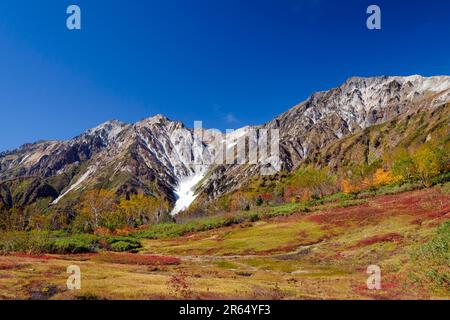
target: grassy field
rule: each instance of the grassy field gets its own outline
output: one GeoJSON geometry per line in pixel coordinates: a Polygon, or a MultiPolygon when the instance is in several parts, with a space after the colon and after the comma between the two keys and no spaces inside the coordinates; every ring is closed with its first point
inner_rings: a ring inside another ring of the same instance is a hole
{"type": "Polygon", "coordinates": [[[266,209],[265,214],[254,217],[248,216],[232,223],[215,224],[210,227],[192,223],[190,229],[178,226],[163,226],[167,236],[161,236],[162,230],[148,230],[137,234],[142,246],[137,253],[115,253],[108,251],[72,255],[42,254],[31,255],[15,254],[0,256],[0,299],[235,299],[450,299],[449,255],[450,219],[450,197],[448,184],[443,186],[391,195],[378,196],[341,205],[331,201],[306,210],[301,206],[287,205],[266,209]],[[368,276],[366,270],[369,265],[378,265],[382,269],[381,290],[368,290],[366,283],[368,276]],[[81,290],[68,290],[66,284],[67,277],[66,268],[75,264],[81,268],[81,290]]]}

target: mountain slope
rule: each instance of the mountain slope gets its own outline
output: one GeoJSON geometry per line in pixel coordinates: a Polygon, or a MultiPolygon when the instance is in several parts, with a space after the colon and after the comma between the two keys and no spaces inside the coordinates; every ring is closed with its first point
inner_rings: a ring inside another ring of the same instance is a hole
{"type": "Polygon", "coordinates": [[[187,207],[199,195],[198,201],[210,201],[230,191],[237,190],[251,178],[258,175],[269,165],[287,171],[293,170],[311,156],[317,160],[333,158],[338,162],[354,153],[348,150],[342,155],[327,148],[336,142],[360,131],[390,121],[399,116],[405,116],[419,112],[435,110],[450,100],[450,77],[430,77],[412,76],[400,77],[352,78],[337,88],[313,94],[310,98],[264,125],[243,128],[228,136],[222,135],[213,139],[207,135],[208,130],[202,130],[200,135],[193,129],[186,128],[181,122],[172,121],[161,115],[148,118],[134,124],[125,124],[118,121],[109,121],[68,141],[48,141],[25,145],[16,150],[0,153],[0,202],[8,207],[15,205],[23,206],[42,201],[44,206],[69,206],[76,202],[81,192],[91,189],[112,189],[119,195],[141,193],[169,201],[175,206],[175,213],[187,207]],[[280,143],[280,160],[268,165],[268,158],[257,164],[247,165],[229,164],[214,165],[217,147],[234,148],[238,139],[245,139],[252,130],[260,132],[272,129],[279,129],[280,143]],[[206,140],[200,137],[206,133],[206,140]]]}
{"type": "Polygon", "coordinates": [[[401,149],[414,151],[426,142],[443,143],[449,139],[450,135],[450,104],[446,104],[430,110],[419,110],[413,113],[398,116],[390,121],[385,122],[379,125],[369,127],[359,131],[352,135],[339,140],[316,152],[311,154],[308,158],[308,162],[329,167],[334,169],[356,165],[363,163],[370,164],[379,159],[392,156],[395,152],[401,149]]]}
{"type": "MultiPolygon", "coordinates": [[[[282,170],[291,171],[296,168],[310,156],[321,152],[325,148],[336,141],[369,127],[389,121],[399,116],[412,114],[421,110],[427,111],[434,110],[446,102],[450,102],[450,77],[436,77],[426,78],[419,76],[403,77],[350,78],[342,86],[323,92],[315,93],[308,99],[262,126],[258,129],[278,129],[280,137],[280,157],[282,170]]],[[[213,167],[209,179],[202,186],[202,198],[210,200],[231,191],[237,190],[246,184],[249,178],[259,174],[260,166],[251,166],[230,165],[213,167]]]]}

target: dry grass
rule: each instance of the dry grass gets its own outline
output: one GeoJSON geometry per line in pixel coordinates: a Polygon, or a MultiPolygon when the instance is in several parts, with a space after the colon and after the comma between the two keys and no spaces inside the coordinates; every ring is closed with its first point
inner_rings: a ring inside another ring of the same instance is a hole
{"type": "Polygon", "coordinates": [[[430,287],[418,286],[407,276],[411,265],[410,252],[419,244],[424,243],[432,237],[440,223],[449,219],[450,195],[437,188],[389,196],[383,196],[370,199],[364,204],[349,208],[334,208],[308,214],[300,214],[202,232],[168,240],[144,240],[141,252],[136,254],[103,253],[99,255],[84,255],[8,256],[0,257],[0,299],[182,299],[186,298],[201,299],[404,299],[449,298],[446,294],[430,287]],[[374,263],[382,268],[382,291],[371,291],[366,288],[366,267],[374,263]],[[67,278],[66,267],[73,264],[80,266],[82,274],[82,290],[68,291],[65,286],[67,278]]]}

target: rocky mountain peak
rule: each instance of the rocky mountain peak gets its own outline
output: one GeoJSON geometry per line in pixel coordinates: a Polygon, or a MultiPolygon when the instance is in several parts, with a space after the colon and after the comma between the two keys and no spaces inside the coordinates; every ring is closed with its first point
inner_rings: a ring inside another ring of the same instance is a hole
{"type": "Polygon", "coordinates": [[[123,122],[116,120],[109,120],[92,129],[87,130],[85,134],[90,136],[94,136],[96,135],[100,136],[107,141],[109,141],[113,140],[125,129],[129,126],[129,125],[123,122]]]}
{"type": "MultiPolygon", "coordinates": [[[[50,180],[59,182],[51,196],[59,201],[66,198],[68,194],[99,186],[112,189],[119,194],[140,192],[165,198],[176,205],[174,213],[188,206],[196,197],[193,190],[197,190],[204,195],[203,199],[212,199],[237,188],[251,177],[260,173],[260,165],[213,165],[215,140],[201,139],[179,121],[172,121],[160,113],[130,125],[117,120],[108,121],[68,141],[42,142],[27,145],[14,151],[0,154],[0,187],[7,181],[33,178],[45,184],[50,180]]],[[[241,128],[226,136],[219,143],[227,142],[227,147],[233,147],[251,128],[278,129],[280,138],[280,163],[283,170],[292,170],[311,154],[357,131],[424,108],[431,109],[450,101],[450,76],[427,77],[416,75],[406,77],[351,77],[340,86],[329,90],[312,94],[308,99],[262,126],[241,128]]],[[[8,203],[15,202],[7,191],[8,203]]]]}
{"type": "Polygon", "coordinates": [[[171,120],[165,116],[161,114],[158,114],[151,117],[146,118],[138,122],[140,123],[152,125],[155,124],[164,124],[170,122],[171,122],[171,120]]]}

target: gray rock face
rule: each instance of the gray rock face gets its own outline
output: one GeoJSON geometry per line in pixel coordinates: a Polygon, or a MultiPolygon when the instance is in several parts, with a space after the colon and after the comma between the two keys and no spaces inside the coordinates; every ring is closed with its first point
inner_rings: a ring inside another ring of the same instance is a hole
{"type": "MultiPolygon", "coordinates": [[[[280,153],[281,169],[291,171],[310,155],[339,139],[365,128],[388,121],[399,115],[411,113],[423,108],[432,109],[450,101],[450,77],[444,76],[426,78],[419,76],[402,77],[349,78],[342,86],[327,91],[315,93],[305,101],[296,106],[267,123],[257,128],[262,129],[278,129],[280,137],[280,153]]],[[[249,166],[229,165],[211,168],[210,178],[203,185],[202,192],[205,199],[212,199],[225,193],[238,189],[246,182],[248,178],[258,174],[261,166],[249,166]]]]}
{"type": "Polygon", "coordinates": [[[350,78],[340,87],[324,92],[313,94],[310,98],[266,124],[267,127],[280,129],[282,148],[286,153],[285,168],[290,169],[303,159],[314,149],[321,148],[333,141],[341,138],[358,130],[387,121],[401,114],[413,112],[421,108],[433,108],[450,100],[450,77],[439,77],[425,78],[418,76],[405,77],[350,78]]]}
{"type": "MultiPolygon", "coordinates": [[[[216,139],[209,139],[207,133],[203,138],[193,129],[186,128],[181,122],[171,121],[161,114],[132,124],[127,124],[117,121],[109,121],[68,141],[45,141],[25,145],[14,151],[0,153],[0,202],[10,206],[15,202],[29,204],[40,198],[51,197],[55,206],[69,195],[91,188],[106,188],[115,190],[118,194],[137,193],[151,194],[174,203],[186,192],[183,183],[192,183],[192,179],[199,182],[196,188],[203,199],[213,199],[227,192],[238,189],[248,178],[259,174],[264,164],[241,165],[214,164],[217,147],[225,142],[231,143],[230,138],[223,135],[216,139]],[[17,191],[18,181],[28,181],[26,190],[17,191]]],[[[450,77],[430,77],[413,76],[401,77],[352,78],[337,88],[314,94],[308,99],[262,126],[244,127],[230,137],[242,137],[251,129],[260,130],[278,129],[280,138],[280,165],[283,170],[292,170],[311,153],[358,130],[387,121],[399,115],[416,111],[421,108],[434,108],[450,101],[450,77]]],[[[196,198],[189,194],[190,201],[196,198]]],[[[209,131],[203,130],[203,135],[209,131]]]]}

